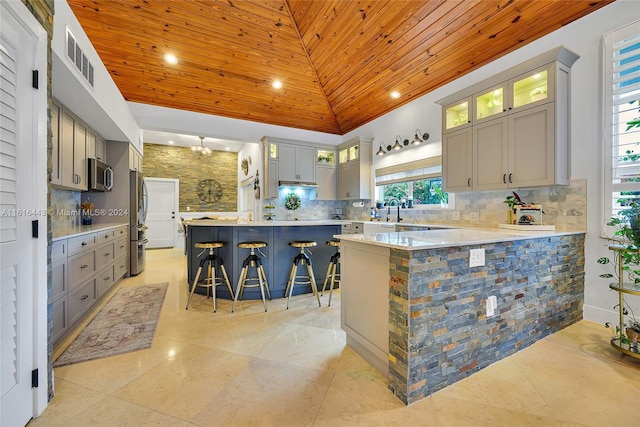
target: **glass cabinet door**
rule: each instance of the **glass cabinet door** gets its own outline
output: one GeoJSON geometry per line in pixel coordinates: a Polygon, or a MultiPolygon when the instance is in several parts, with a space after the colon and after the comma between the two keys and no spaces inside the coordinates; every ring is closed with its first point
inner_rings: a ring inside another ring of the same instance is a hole
{"type": "Polygon", "coordinates": [[[278,147],[276,143],[269,143],[269,158],[274,159],[278,158],[278,147]]]}
{"type": "Polygon", "coordinates": [[[512,103],[513,109],[515,109],[535,103],[545,103],[553,99],[553,85],[551,67],[546,67],[538,69],[512,80],[510,86],[512,90],[512,103]]]}
{"type": "Polygon", "coordinates": [[[348,161],[349,160],[348,155],[348,149],[346,148],[341,150],[340,150],[338,154],[338,159],[339,163],[344,163],[348,161]]]}
{"type": "Polygon", "coordinates": [[[470,123],[470,100],[471,99],[467,98],[452,105],[445,107],[445,111],[444,118],[445,116],[444,131],[448,130],[471,124],[470,123]]]}
{"type": "Polygon", "coordinates": [[[475,116],[474,121],[477,121],[492,117],[503,113],[507,110],[504,104],[506,97],[505,88],[504,84],[499,86],[494,87],[474,96],[475,116]]]}
{"type": "Polygon", "coordinates": [[[354,145],[354,146],[349,147],[349,161],[356,160],[359,158],[359,147],[358,145],[354,145]]]}

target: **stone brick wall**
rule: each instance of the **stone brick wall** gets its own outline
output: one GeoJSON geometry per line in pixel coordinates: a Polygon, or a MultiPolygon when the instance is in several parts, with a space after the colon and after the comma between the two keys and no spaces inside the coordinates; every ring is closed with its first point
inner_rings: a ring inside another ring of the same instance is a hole
{"type": "Polygon", "coordinates": [[[584,234],[518,241],[408,252],[392,249],[390,258],[389,361],[389,389],[406,404],[413,403],[553,333],[581,320],[584,295],[584,234]],[[468,268],[469,249],[485,247],[486,266],[468,268]],[[486,318],[485,301],[491,295],[496,295],[499,308],[494,316],[486,318]]]}
{"type": "Polygon", "coordinates": [[[145,176],[150,177],[179,179],[179,211],[187,211],[188,206],[192,212],[237,212],[238,172],[238,157],[236,152],[214,151],[210,157],[199,156],[186,147],[177,147],[144,143],[143,169],[145,176]],[[199,197],[197,191],[198,183],[204,179],[214,179],[222,186],[222,197],[218,201],[211,203],[204,202],[199,197]]]}

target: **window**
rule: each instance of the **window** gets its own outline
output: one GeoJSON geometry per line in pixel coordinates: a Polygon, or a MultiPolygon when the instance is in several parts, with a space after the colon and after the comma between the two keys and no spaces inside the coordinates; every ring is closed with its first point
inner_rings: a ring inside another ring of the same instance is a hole
{"type": "Polygon", "coordinates": [[[401,203],[412,201],[414,208],[424,207],[435,208],[440,208],[444,207],[453,208],[454,196],[442,192],[442,178],[441,155],[411,162],[376,169],[376,199],[385,202],[395,199],[401,203]]]}
{"type": "Polygon", "coordinates": [[[604,125],[605,151],[605,210],[604,214],[605,222],[612,216],[616,215],[632,202],[640,203],[640,127],[633,125],[640,117],[640,20],[622,28],[606,34],[604,38],[605,56],[604,95],[605,121],[604,125]]]}

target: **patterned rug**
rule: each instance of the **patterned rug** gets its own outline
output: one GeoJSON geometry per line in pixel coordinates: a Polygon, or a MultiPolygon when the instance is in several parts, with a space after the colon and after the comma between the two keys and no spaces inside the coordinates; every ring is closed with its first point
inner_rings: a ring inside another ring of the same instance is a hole
{"type": "Polygon", "coordinates": [[[111,356],[147,348],[151,346],[168,285],[168,283],[121,288],[80,333],[71,344],[55,362],[55,367],[111,356]]]}

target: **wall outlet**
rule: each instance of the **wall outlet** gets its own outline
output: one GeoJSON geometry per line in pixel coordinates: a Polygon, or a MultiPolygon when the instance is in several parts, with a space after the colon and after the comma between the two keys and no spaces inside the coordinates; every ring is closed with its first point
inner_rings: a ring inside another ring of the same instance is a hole
{"type": "Polygon", "coordinates": [[[484,248],[481,248],[477,249],[471,249],[470,251],[469,262],[469,267],[473,267],[484,266],[485,264],[485,250],[484,248]]]}
{"type": "Polygon", "coordinates": [[[458,211],[454,211],[453,213],[452,211],[451,218],[452,220],[459,221],[460,219],[460,212],[458,211]]]}
{"type": "Polygon", "coordinates": [[[478,212],[471,212],[470,215],[470,220],[473,221],[479,221],[480,219],[480,213],[478,212]]]}
{"type": "Polygon", "coordinates": [[[489,296],[486,301],[486,316],[489,317],[494,315],[497,308],[497,297],[495,296],[489,296]]]}
{"type": "Polygon", "coordinates": [[[186,208],[186,211],[190,211],[190,207],[188,205],[186,208]]]}

